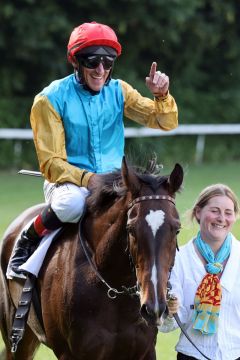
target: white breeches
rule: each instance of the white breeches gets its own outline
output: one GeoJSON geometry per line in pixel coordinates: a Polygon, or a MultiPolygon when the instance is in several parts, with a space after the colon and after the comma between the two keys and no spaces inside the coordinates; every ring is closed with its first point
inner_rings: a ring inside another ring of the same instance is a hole
{"type": "Polygon", "coordinates": [[[80,187],[71,183],[57,184],[46,181],[44,183],[43,189],[46,203],[51,204],[52,209],[60,221],[64,222],[77,223],[79,220],[83,212],[86,197],[89,195],[89,190],[84,187],[80,187]]]}

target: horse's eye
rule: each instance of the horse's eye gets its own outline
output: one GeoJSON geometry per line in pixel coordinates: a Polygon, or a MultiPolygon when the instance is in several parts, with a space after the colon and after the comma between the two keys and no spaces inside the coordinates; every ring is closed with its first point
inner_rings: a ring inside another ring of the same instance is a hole
{"type": "Polygon", "coordinates": [[[180,232],[181,228],[180,228],[176,230],[176,234],[177,236],[180,232]]]}

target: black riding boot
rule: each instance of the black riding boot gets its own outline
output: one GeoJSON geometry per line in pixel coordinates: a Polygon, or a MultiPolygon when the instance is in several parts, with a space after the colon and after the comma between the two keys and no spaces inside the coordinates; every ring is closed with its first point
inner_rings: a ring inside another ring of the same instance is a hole
{"type": "Polygon", "coordinates": [[[28,230],[24,230],[21,235],[21,236],[17,242],[15,247],[14,252],[10,260],[9,267],[16,273],[20,273],[24,272],[18,267],[20,266],[26,262],[27,260],[32,254],[38,245],[42,237],[32,236],[30,233],[29,228],[28,230]]]}
{"type": "Polygon", "coordinates": [[[49,232],[57,229],[64,224],[59,220],[54,212],[51,207],[51,205],[47,205],[40,214],[30,226],[28,229],[23,231],[20,238],[17,242],[12,256],[9,265],[10,269],[19,274],[24,272],[18,267],[25,263],[32,254],[39,244],[46,231],[49,232]],[[36,230],[39,226],[39,221],[40,223],[40,230],[36,230]]]}

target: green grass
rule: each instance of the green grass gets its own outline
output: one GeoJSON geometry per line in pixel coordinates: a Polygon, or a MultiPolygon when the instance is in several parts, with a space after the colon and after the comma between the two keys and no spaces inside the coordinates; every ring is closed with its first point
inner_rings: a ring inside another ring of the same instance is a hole
{"type": "MultiPolygon", "coordinates": [[[[18,175],[11,173],[0,173],[0,205],[0,236],[1,238],[7,226],[21,211],[30,206],[43,201],[42,187],[43,183],[42,179],[18,175]]],[[[240,198],[240,167],[238,163],[229,163],[225,164],[217,164],[194,166],[185,166],[185,171],[184,188],[182,192],[177,195],[177,207],[182,218],[184,214],[192,205],[199,192],[206,186],[215,183],[221,182],[230,186],[240,198]]],[[[176,356],[174,349],[179,333],[177,330],[171,333],[158,335],[157,352],[157,360],[174,360],[176,356]]],[[[196,232],[196,226],[188,227],[184,223],[179,238],[179,245],[183,244],[189,240],[196,232]]],[[[54,360],[56,358],[50,350],[43,346],[41,346],[35,357],[35,360],[54,360]]],[[[238,221],[234,227],[233,232],[237,237],[240,232],[240,222],[238,221]]],[[[167,169],[163,171],[164,174],[169,173],[167,169]]],[[[0,349],[4,346],[0,341],[0,349]]]]}

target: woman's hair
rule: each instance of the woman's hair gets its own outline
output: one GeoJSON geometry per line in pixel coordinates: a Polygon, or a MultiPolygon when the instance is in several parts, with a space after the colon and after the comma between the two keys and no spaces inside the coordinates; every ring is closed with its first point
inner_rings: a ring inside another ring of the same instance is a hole
{"type": "Polygon", "coordinates": [[[239,202],[237,197],[231,189],[227,186],[223,184],[215,184],[208,186],[202,190],[195,202],[195,203],[192,208],[188,212],[188,216],[189,220],[193,221],[195,219],[198,221],[196,217],[196,212],[197,208],[201,209],[208,203],[210,199],[216,196],[226,196],[230,199],[231,199],[234,205],[234,212],[237,217],[239,216],[240,209],[239,202]]]}

